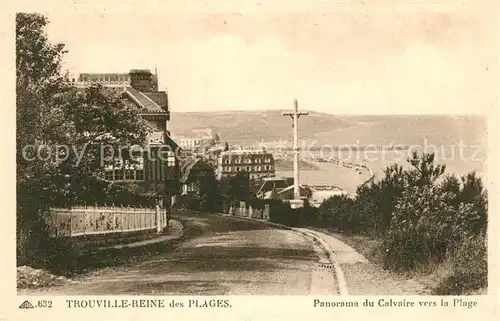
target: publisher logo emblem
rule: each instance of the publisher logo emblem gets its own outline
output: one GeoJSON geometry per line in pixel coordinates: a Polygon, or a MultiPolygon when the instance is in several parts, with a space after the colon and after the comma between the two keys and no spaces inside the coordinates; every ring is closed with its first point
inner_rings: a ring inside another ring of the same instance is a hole
{"type": "Polygon", "coordinates": [[[21,309],[30,309],[34,308],[34,307],[29,301],[25,301],[18,307],[21,309]]]}

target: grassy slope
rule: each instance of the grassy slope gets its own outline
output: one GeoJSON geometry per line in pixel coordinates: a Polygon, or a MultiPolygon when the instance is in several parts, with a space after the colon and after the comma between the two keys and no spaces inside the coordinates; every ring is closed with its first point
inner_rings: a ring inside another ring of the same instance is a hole
{"type": "MultiPolygon", "coordinates": [[[[341,233],[335,232],[329,229],[319,229],[319,230],[333,235],[345,243],[353,248],[365,257],[368,261],[382,268],[383,264],[382,254],[380,251],[382,243],[382,240],[360,235],[348,235],[341,233]]],[[[421,284],[431,294],[438,284],[439,284],[451,274],[451,265],[446,261],[440,264],[431,265],[425,269],[418,270],[411,273],[405,273],[401,274],[390,272],[401,277],[414,280],[421,284]]],[[[480,295],[487,294],[487,289],[484,288],[464,293],[467,295],[480,295]]]]}

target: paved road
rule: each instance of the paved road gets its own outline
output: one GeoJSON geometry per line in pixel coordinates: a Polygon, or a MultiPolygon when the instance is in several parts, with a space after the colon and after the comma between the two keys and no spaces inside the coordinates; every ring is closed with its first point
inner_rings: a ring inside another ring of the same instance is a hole
{"type": "Polygon", "coordinates": [[[326,258],[320,249],[312,241],[290,231],[277,229],[260,222],[254,222],[214,215],[200,214],[185,214],[180,218],[191,237],[170,250],[153,256],[141,261],[118,267],[105,269],[86,276],[78,282],[44,290],[35,294],[98,295],[138,294],[157,295],[321,295],[336,294],[336,286],[332,270],[328,268],[326,258]]]}

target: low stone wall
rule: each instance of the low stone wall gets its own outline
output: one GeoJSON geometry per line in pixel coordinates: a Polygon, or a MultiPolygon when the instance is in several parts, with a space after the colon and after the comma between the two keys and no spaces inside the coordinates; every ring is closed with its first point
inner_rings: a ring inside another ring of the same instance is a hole
{"type": "Polygon", "coordinates": [[[150,229],[148,230],[121,232],[109,234],[94,234],[71,236],[59,237],[60,240],[71,244],[76,248],[84,252],[91,252],[100,248],[114,245],[138,242],[158,237],[158,234],[155,229],[150,229]]]}

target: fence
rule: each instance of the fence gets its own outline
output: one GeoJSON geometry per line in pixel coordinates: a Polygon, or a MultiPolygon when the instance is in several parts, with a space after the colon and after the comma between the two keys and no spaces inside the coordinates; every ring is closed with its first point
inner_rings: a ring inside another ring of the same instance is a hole
{"type": "Polygon", "coordinates": [[[159,207],[153,208],[110,207],[81,206],[83,207],[61,208],[50,208],[45,218],[51,234],[54,237],[106,234],[111,233],[117,233],[156,229],[159,232],[167,226],[167,214],[165,209],[159,207]]]}
{"type": "Polygon", "coordinates": [[[268,204],[265,205],[264,208],[254,208],[251,206],[246,206],[245,202],[240,202],[239,207],[230,206],[228,213],[235,216],[245,217],[268,220],[269,218],[269,214],[270,208],[268,204]]]}

